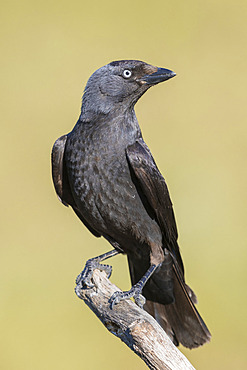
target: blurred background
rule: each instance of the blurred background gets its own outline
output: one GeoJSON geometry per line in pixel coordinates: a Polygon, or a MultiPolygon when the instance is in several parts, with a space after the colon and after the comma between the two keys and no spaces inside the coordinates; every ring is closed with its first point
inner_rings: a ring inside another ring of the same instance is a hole
{"type": "MultiPolygon", "coordinates": [[[[179,232],[179,240],[185,264],[187,281],[196,292],[199,300],[198,308],[212,333],[211,343],[192,351],[180,348],[197,369],[247,369],[246,274],[247,250],[246,246],[247,170],[246,82],[247,3],[243,1],[198,0],[177,1],[90,1],[7,1],[1,2],[1,58],[0,62],[1,88],[0,96],[1,112],[1,232],[0,267],[1,297],[0,368],[8,370],[78,369],[145,369],[146,365],[118,339],[109,333],[87,307],[74,294],[74,280],[87,259],[109,250],[108,242],[94,238],[72,212],[58,201],[51,182],[50,153],[55,139],[72,129],[79,116],[82,92],[89,76],[98,68],[114,60],[123,59],[139,59],[158,66],[172,69],[177,73],[177,77],[150,90],[137,104],[136,111],[144,136],[168,184],[175,209],[179,232]]],[[[118,256],[109,261],[113,266],[112,281],[124,290],[130,287],[126,257],[118,256]]]]}

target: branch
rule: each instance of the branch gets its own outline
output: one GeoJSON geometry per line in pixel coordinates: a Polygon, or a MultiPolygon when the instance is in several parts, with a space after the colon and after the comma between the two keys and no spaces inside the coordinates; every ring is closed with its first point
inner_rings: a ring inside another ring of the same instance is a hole
{"type": "Polygon", "coordinates": [[[78,297],[82,299],[103,323],[110,332],[118,337],[145,362],[150,369],[157,370],[195,370],[187,359],[177,348],[171,341],[166,333],[153,317],[130,300],[121,301],[110,310],[109,300],[113,293],[119,289],[108,280],[105,273],[99,270],[95,270],[93,274],[93,281],[95,285],[93,288],[81,287],[78,284],[75,290],[78,297]]]}

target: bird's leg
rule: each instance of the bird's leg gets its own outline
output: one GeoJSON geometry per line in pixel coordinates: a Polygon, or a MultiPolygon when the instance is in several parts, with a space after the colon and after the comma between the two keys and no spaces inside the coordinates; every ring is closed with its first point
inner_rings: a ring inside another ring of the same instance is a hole
{"type": "Polygon", "coordinates": [[[112,271],[112,267],[109,265],[104,264],[100,264],[100,262],[118,254],[119,252],[115,249],[113,249],[113,250],[96,257],[92,258],[87,261],[83,270],[78,276],[76,280],[76,284],[82,286],[80,287],[86,286],[90,288],[94,286],[94,284],[92,284],[91,277],[92,279],[93,272],[95,269],[99,269],[106,272],[108,279],[111,275],[112,271]]]}
{"type": "Polygon", "coordinates": [[[145,297],[141,294],[144,286],[148,280],[157,268],[159,265],[152,264],[150,267],[141,279],[134,285],[132,287],[129,291],[123,291],[125,292],[118,291],[113,294],[110,299],[110,306],[112,310],[113,306],[118,303],[122,300],[128,299],[132,297],[134,298],[137,305],[142,308],[146,301],[145,297]]]}

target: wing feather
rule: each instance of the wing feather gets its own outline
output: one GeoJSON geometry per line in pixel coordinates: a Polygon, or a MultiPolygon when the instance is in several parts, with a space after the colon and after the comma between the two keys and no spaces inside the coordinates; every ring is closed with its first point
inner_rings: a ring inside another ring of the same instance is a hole
{"type": "Polygon", "coordinates": [[[149,149],[143,140],[139,140],[127,148],[127,156],[130,166],[133,171],[146,198],[155,215],[162,232],[166,246],[170,251],[175,259],[175,263],[178,264],[183,276],[184,269],[177,241],[178,235],[173,208],[166,183],[157,166],[153,158],[149,149]]]}

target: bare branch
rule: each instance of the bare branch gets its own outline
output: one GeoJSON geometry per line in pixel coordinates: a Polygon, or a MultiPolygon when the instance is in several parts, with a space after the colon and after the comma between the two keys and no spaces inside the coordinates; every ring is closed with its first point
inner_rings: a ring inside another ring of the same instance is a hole
{"type": "Polygon", "coordinates": [[[75,290],[78,297],[82,299],[103,323],[110,332],[118,337],[145,362],[150,369],[161,370],[195,370],[187,359],[174,345],[160,325],[155,321],[153,317],[143,310],[138,307],[135,303],[130,300],[121,301],[112,309],[110,309],[109,300],[113,293],[119,289],[108,280],[105,273],[99,270],[94,270],[93,279],[95,286],[92,288],[81,288],[78,284],[75,290]]]}

